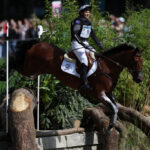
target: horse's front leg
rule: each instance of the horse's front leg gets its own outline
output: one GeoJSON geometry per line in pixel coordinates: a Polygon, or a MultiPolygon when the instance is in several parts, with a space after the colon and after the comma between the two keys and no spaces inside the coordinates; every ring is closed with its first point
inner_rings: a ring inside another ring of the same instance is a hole
{"type": "Polygon", "coordinates": [[[103,102],[107,104],[112,111],[113,113],[110,119],[110,124],[109,122],[108,130],[109,130],[114,127],[114,125],[117,119],[118,107],[116,103],[114,98],[109,98],[104,91],[100,93],[99,97],[102,101],[103,102]]]}
{"type": "Polygon", "coordinates": [[[115,106],[117,110],[116,114],[112,115],[112,120],[113,122],[113,117],[116,118],[115,123],[117,119],[118,110],[118,106],[115,100],[115,98],[113,94],[113,92],[110,92],[108,95],[108,96],[112,102],[115,106]]]}
{"type": "Polygon", "coordinates": [[[118,107],[118,106],[115,100],[115,98],[113,94],[113,92],[111,92],[107,94],[109,98],[110,98],[114,105],[116,105],[117,109],[118,107]]]}

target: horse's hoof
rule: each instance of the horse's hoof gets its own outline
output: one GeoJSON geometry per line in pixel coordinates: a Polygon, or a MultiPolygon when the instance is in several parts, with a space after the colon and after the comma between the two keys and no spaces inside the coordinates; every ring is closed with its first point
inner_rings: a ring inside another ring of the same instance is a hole
{"type": "Polygon", "coordinates": [[[109,130],[107,131],[111,131],[114,126],[114,124],[110,124],[107,129],[109,130]]]}

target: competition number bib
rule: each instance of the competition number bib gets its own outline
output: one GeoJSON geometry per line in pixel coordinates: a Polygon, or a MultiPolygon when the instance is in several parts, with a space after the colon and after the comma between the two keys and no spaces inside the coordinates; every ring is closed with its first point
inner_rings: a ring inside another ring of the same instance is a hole
{"type": "Polygon", "coordinates": [[[82,30],[80,36],[80,37],[85,38],[89,38],[91,31],[91,26],[83,25],[82,30]]]}

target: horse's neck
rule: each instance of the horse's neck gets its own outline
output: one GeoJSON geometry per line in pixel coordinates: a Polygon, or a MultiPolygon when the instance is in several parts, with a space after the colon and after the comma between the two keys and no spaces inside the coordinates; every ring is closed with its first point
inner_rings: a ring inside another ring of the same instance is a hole
{"type": "MultiPolygon", "coordinates": [[[[131,57],[130,55],[132,54],[127,51],[122,51],[124,52],[121,52],[117,54],[115,54],[109,57],[111,59],[114,61],[114,65],[115,63],[119,64],[124,67],[127,67],[129,63],[129,61],[131,57]]],[[[118,67],[117,64],[116,67],[118,67]]]]}
{"type": "Polygon", "coordinates": [[[122,53],[115,54],[113,55],[108,57],[109,59],[110,60],[106,60],[106,63],[110,71],[110,73],[111,77],[115,80],[118,80],[120,74],[124,68],[125,67],[126,67],[129,62],[129,58],[130,58],[129,54],[126,52],[120,52],[122,53]]]}

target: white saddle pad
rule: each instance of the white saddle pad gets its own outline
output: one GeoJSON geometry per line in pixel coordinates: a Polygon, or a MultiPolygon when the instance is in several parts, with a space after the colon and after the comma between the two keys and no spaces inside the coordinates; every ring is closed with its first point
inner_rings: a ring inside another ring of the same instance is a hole
{"type": "MultiPolygon", "coordinates": [[[[69,62],[64,59],[61,66],[61,70],[72,75],[76,76],[80,78],[80,74],[76,72],[76,63],[70,62],[69,62]]],[[[93,65],[87,74],[87,78],[88,77],[94,73],[96,71],[97,67],[97,61],[94,61],[93,65]]]]}

